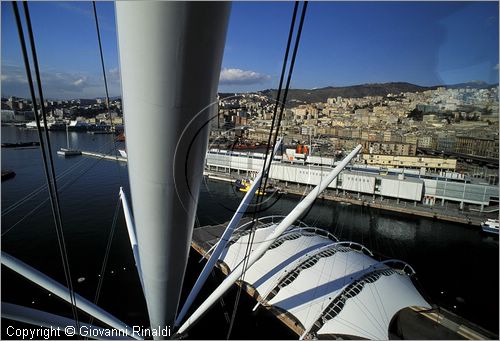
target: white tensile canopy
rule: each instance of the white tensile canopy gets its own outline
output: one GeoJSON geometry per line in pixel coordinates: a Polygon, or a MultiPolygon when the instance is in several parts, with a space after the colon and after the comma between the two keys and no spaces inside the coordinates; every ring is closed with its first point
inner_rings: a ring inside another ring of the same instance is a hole
{"type": "MultiPolygon", "coordinates": [[[[255,288],[264,303],[291,314],[304,330],[303,338],[308,334],[319,336],[323,334],[347,335],[370,339],[388,339],[389,324],[396,313],[402,309],[411,306],[430,307],[429,303],[417,291],[405,269],[414,270],[404,262],[392,260],[380,262],[371,257],[371,252],[361,245],[353,242],[339,242],[334,236],[323,230],[317,228],[293,226],[275,241],[268,251],[246,271],[244,280],[255,288]],[[390,263],[398,265],[393,268],[390,263]]],[[[250,233],[241,233],[232,239],[221,258],[222,262],[231,270],[242,262],[250,237],[250,233]]],[[[274,223],[255,231],[252,248],[256,248],[276,228],[274,223]]]]}

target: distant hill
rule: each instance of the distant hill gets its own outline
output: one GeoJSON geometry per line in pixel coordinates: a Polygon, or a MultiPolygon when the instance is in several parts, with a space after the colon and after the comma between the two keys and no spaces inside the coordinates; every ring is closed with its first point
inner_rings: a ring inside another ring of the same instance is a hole
{"type": "Polygon", "coordinates": [[[471,82],[448,85],[444,85],[445,88],[454,88],[452,89],[465,88],[484,89],[490,88],[498,86],[498,84],[489,84],[485,82],[481,81],[469,81],[471,82]]]}
{"type": "MultiPolygon", "coordinates": [[[[294,102],[305,102],[309,103],[314,102],[326,102],[327,98],[337,97],[340,96],[346,98],[359,98],[367,96],[385,96],[390,93],[394,94],[398,94],[402,92],[418,92],[437,88],[435,87],[425,87],[403,82],[394,82],[390,83],[382,83],[366,84],[341,87],[329,87],[314,89],[290,89],[288,95],[288,100],[294,102]]],[[[264,93],[263,94],[275,99],[277,90],[273,89],[268,89],[261,92],[264,93]]]]}
{"type": "MultiPolygon", "coordinates": [[[[418,92],[436,89],[442,85],[430,86],[421,86],[404,82],[392,82],[390,83],[378,83],[339,87],[329,87],[314,89],[290,89],[288,95],[288,101],[291,105],[303,103],[324,102],[329,98],[340,96],[346,98],[359,98],[367,96],[385,96],[390,93],[394,94],[398,94],[402,92],[418,92]]],[[[468,87],[475,88],[489,88],[498,85],[492,85],[482,82],[471,82],[452,85],[444,85],[442,86],[447,88],[464,88],[468,87]]],[[[276,98],[277,89],[269,89],[261,91],[261,93],[271,98],[276,98]]]]}

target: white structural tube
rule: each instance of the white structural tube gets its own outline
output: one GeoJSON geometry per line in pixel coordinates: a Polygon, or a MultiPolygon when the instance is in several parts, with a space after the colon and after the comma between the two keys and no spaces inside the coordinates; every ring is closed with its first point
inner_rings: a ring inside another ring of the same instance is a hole
{"type": "Polygon", "coordinates": [[[129,207],[127,199],[122,187],[120,187],[120,193],[119,191],[120,198],[122,202],[125,219],[128,233],[133,253],[135,263],[143,291],[144,293],[144,286],[142,277],[142,273],[140,263],[139,253],[135,227],[134,221],[129,207]]]}
{"type": "MultiPolygon", "coordinates": [[[[205,282],[217,261],[222,253],[234,230],[237,226],[252,200],[256,191],[259,187],[265,170],[263,168],[255,178],[249,190],[244,197],[222,235],[215,249],[208,260],[195,283],[182,308],[176,320],[175,325],[178,326],[186,314],[205,282]]],[[[274,148],[274,149],[267,159],[263,166],[270,165],[271,162],[281,145],[281,139],[278,139],[274,148]]]]}
{"type": "Polygon", "coordinates": [[[122,88],[124,118],[130,187],[143,284],[151,328],[165,328],[174,324],[188,258],[208,140],[208,121],[217,111],[216,99],[230,7],[229,2],[118,1],[115,3],[122,88]]]}
{"type": "Polygon", "coordinates": [[[131,339],[125,333],[121,333],[122,330],[108,329],[80,322],[77,327],[75,320],[65,317],[42,311],[10,303],[2,302],[1,307],[1,316],[4,318],[33,325],[39,327],[44,327],[50,330],[49,335],[43,334],[35,335],[35,338],[43,339],[41,338],[50,339],[60,337],[69,337],[74,335],[78,335],[95,339],[103,339],[116,340],[131,339]]]}
{"type": "MultiPolygon", "coordinates": [[[[37,270],[12,256],[2,251],[1,256],[1,263],[22,276],[68,302],[71,303],[70,293],[68,289],[61,284],[37,270]]],[[[76,307],[80,309],[99,320],[112,327],[119,330],[124,330],[130,336],[136,339],[142,339],[142,338],[134,334],[133,330],[123,322],[96,305],[75,293],[76,307]]]]}
{"type": "MultiPolygon", "coordinates": [[[[345,167],[357,153],[361,150],[362,146],[358,145],[355,149],[338,164],[282,221],[281,221],[275,229],[249,256],[247,268],[251,266],[264,254],[275,240],[290,226],[309,208],[317,197],[337,176],[345,167]]],[[[241,262],[199,307],[180,328],[177,333],[181,334],[184,332],[206,312],[241,276],[244,270],[241,262]]]]}

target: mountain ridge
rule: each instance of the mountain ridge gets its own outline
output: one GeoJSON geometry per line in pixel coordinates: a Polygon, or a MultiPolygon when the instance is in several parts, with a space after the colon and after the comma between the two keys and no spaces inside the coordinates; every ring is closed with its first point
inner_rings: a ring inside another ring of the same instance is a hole
{"type": "MultiPolygon", "coordinates": [[[[455,89],[460,88],[474,88],[478,89],[485,88],[490,88],[499,85],[476,81],[470,82],[446,85],[422,86],[406,82],[369,83],[347,86],[343,86],[337,87],[333,86],[329,86],[321,88],[307,89],[289,89],[288,94],[287,101],[290,105],[303,103],[326,102],[327,98],[337,97],[352,98],[359,98],[367,96],[386,96],[391,93],[396,94],[403,92],[420,92],[428,90],[434,90],[440,87],[455,89]]],[[[276,98],[277,89],[265,89],[265,90],[250,92],[251,93],[258,93],[273,99],[276,98]]],[[[220,93],[222,99],[235,93],[220,93]]]]}

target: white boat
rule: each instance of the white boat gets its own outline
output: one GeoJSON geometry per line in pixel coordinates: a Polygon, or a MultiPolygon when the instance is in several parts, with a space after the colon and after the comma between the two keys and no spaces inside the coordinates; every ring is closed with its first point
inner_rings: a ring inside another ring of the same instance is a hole
{"type": "Polygon", "coordinates": [[[67,145],[67,148],[62,148],[56,152],[58,153],[56,154],[66,157],[68,157],[80,155],[82,154],[80,150],[72,149],[70,147],[69,133],[68,129],[69,129],[68,124],[66,124],[67,145]]]}
{"type": "Polygon", "coordinates": [[[82,154],[81,151],[72,149],[62,148],[56,152],[58,153],[56,154],[67,157],[80,155],[82,154]]]}
{"type": "Polygon", "coordinates": [[[119,154],[124,158],[127,158],[127,154],[126,150],[118,149],[119,154]]]}
{"type": "Polygon", "coordinates": [[[492,234],[499,235],[499,233],[500,223],[498,219],[488,219],[480,224],[483,232],[489,233],[492,234]]]}

